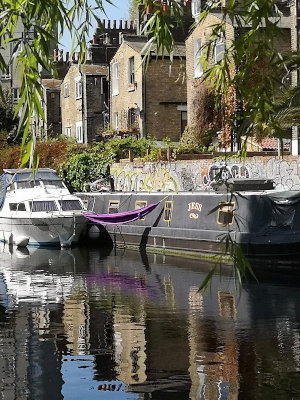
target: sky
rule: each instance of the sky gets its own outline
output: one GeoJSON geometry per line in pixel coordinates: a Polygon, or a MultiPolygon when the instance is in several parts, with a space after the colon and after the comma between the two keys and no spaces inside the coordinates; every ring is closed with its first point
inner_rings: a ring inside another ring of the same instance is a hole
{"type": "MultiPolygon", "coordinates": [[[[128,19],[129,12],[129,8],[130,0],[112,0],[112,1],[114,5],[108,5],[105,0],[103,0],[103,4],[106,11],[107,16],[103,15],[105,14],[101,14],[98,16],[102,19],[111,19],[113,20],[128,19]]],[[[71,48],[71,39],[69,34],[65,34],[61,40],[61,44],[60,48],[61,48],[65,51],[69,51],[71,48]]],[[[95,23],[92,30],[91,31],[89,37],[91,40],[93,33],[93,31],[96,25],[96,23],[95,23]]],[[[91,0],[92,5],[94,3],[93,0],[91,0]]]]}

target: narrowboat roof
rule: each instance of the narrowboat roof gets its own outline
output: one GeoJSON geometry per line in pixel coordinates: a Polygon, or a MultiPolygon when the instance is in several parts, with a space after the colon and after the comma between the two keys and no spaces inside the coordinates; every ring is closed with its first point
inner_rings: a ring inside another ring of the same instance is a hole
{"type": "Polygon", "coordinates": [[[3,172],[7,174],[11,174],[13,175],[17,173],[26,173],[43,172],[51,172],[55,173],[56,171],[56,170],[49,168],[40,168],[37,170],[36,170],[29,168],[25,168],[21,169],[3,169],[3,172]]]}

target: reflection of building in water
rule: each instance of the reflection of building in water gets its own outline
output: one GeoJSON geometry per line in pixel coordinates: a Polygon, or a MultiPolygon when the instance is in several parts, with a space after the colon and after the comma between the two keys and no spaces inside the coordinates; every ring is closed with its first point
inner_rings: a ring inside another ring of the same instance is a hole
{"type": "Polygon", "coordinates": [[[124,382],[124,383],[133,385],[145,382],[147,378],[146,375],[146,353],[145,322],[143,317],[141,316],[133,322],[133,317],[129,312],[126,315],[123,308],[117,308],[114,313],[114,337],[115,359],[118,379],[124,382]]]}
{"type": "Polygon", "coordinates": [[[70,353],[76,355],[85,354],[89,348],[89,317],[90,319],[89,305],[87,299],[86,293],[80,292],[77,294],[73,294],[67,298],[64,302],[63,322],[65,330],[65,334],[68,342],[67,347],[70,353]]]}
{"type": "Polygon", "coordinates": [[[238,363],[239,352],[233,324],[228,324],[228,320],[234,321],[236,317],[235,299],[233,295],[227,292],[218,292],[217,304],[218,302],[220,320],[211,320],[204,316],[205,305],[207,300],[198,290],[198,288],[191,288],[189,296],[190,307],[189,314],[190,363],[190,372],[192,384],[190,394],[190,399],[195,400],[238,399],[238,380],[239,376],[238,363]],[[218,336],[217,332],[222,332],[218,336]]]}

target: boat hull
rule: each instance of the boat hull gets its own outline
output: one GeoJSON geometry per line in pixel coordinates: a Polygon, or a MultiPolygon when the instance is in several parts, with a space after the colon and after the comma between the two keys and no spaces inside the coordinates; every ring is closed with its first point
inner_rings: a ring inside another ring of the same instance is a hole
{"type": "Polygon", "coordinates": [[[216,193],[215,192],[173,193],[95,193],[78,195],[83,199],[88,201],[90,212],[101,214],[109,213],[111,208],[115,213],[117,206],[119,212],[134,210],[138,204],[148,205],[153,203],[160,202],[156,209],[142,220],[120,225],[98,225],[101,240],[107,239],[119,246],[129,247],[173,254],[195,254],[199,253],[214,254],[224,254],[228,248],[228,244],[240,245],[246,255],[275,256],[285,256],[291,253],[300,253],[300,193],[286,193],[287,199],[272,199],[272,192],[258,191],[256,192],[216,193]],[[233,218],[229,223],[225,223],[228,215],[224,215],[230,206],[233,211],[233,218]],[[166,210],[166,202],[171,210],[166,210]]]}
{"type": "Polygon", "coordinates": [[[85,218],[81,215],[71,216],[52,216],[48,218],[38,217],[31,218],[7,217],[0,217],[0,241],[19,246],[24,246],[28,245],[35,246],[55,246],[68,247],[78,242],[80,237],[85,231],[87,223],[85,218]]]}

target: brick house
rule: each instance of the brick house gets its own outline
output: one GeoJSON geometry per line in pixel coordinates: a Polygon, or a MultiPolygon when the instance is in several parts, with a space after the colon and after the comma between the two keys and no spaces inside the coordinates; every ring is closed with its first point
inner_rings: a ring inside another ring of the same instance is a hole
{"type": "Polygon", "coordinates": [[[130,131],[138,133],[142,137],[153,136],[160,140],[167,137],[178,141],[186,124],[186,84],[183,79],[185,66],[185,47],[182,43],[177,45],[172,64],[169,56],[160,57],[155,50],[151,51],[151,58],[146,71],[143,67],[143,60],[145,56],[144,46],[146,42],[146,38],[135,36],[124,36],[122,43],[112,60],[110,65],[111,85],[111,127],[117,131],[130,131]]]}
{"type": "MultiPolygon", "coordinates": [[[[199,123],[199,114],[195,106],[198,94],[207,84],[204,79],[205,72],[201,64],[200,60],[203,50],[203,48],[210,37],[215,24],[220,23],[223,17],[223,11],[221,7],[209,14],[205,20],[197,24],[186,40],[186,67],[187,85],[189,89],[187,95],[187,110],[188,126],[194,126],[199,123]]],[[[208,58],[208,66],[220,61],[224,53],[225,49],[229,47],[234,39],[238,34],[238,26],[233,26],[229,21],[225,25],[225,33],[224,38],[220,38],[215,42],[215,46],[208,58]]],[[[279,25],[282,31],[282,35],[276,38],[276,44],[281,51],[291,51],[291,15],[288,7],[281,5],[282,16],[279,25]]],[[[203,0],[192,0],[192,14],[196,21],[200,14],[203,0]]],[[[236,144],[232,142],[232,150],[236,150],[236,144]]],[[[226,0],[223,1],[225,5],[226,0]]]]}
{"type": "Polygon", "coordinates": [[[95,65],[91,64],[79,65],[75,63],[71,65],[65,77],[62,82],[61,89],[61,107],[62,129],[62,134],[73,138],[79,143],[90,143],[96,141],[107,122],[109,89],[108,80],[108,67],[104,65],[95,65]]]}

